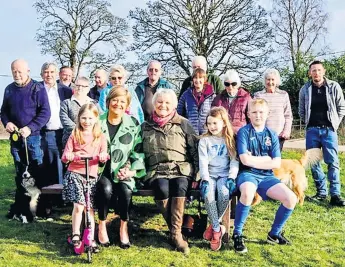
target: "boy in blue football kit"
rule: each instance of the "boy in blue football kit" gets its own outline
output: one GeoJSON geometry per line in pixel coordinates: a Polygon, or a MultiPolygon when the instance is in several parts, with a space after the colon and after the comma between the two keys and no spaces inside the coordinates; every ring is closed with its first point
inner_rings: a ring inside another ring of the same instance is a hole
{"type": "Polygon", "coordinates": [[[288,219],[292,213],[297,201],[297,197],[285,184],[281,183],[279,179],[274,176],[272,169],[281,167],[281,156],[278,137],[275,133],[266,127],[265,124],[269,111],[267,102],[263,99],[254,99],[249,105],[248,115],[251,122],[239,130],[237,137],[237,151],[243,167],[237,179],[237,187],[242,194],[236,207],[233,238],[235,251],[241,253],[246,253],[247,249],[244,243],[242,233],[243,227],[249,214],[251,204],[256,192],[261,196],[263,200],[271,199],[280,201],[281,204],[277,211],[272,227],[267,237],[268,242],[274,244],[286,245],[291,243],[282,235],[282,229],[288,219]]]}

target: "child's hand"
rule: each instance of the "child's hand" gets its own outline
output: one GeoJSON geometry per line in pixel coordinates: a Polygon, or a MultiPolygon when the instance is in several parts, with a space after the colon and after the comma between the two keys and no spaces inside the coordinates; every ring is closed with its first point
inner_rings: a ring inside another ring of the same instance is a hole
{"type": "Polygon", "coordinates": [[[65,153],[65,156],[68,162],[69,160],[69,162],[73,161],[73,160],[75,156],[73,152],[69,152],[65,153]]]}
{"type": "Polygon", "coordinates": [[[205,180],[203,180],[200,185],[200,193],[202,198],[205,199],[205,198],[209,191],[209,182],[205,180]]]}
{"type": "Polygon", "coordinates": [[[102,163],[107,161],[108,159],[108,153],[106,152],[101,152],[99,155],[99,161],[102,162],[102,163]]]}
{"type": "Polygon", "coordinates": [[[236,185],[234,180],[230,178],[228,178],[226,182],[226,186],[229,191],[229,195],[231,196],[234,192],[236,189],[236,185]]]}

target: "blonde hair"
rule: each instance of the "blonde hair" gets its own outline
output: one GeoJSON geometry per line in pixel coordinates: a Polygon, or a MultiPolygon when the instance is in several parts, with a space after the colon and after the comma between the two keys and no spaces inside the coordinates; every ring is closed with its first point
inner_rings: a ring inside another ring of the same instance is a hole
{"type": "Polygon", "coordinates": [[[248,107],[248,111],[250,111],[253,106],[260,105],[264,106],[268,109],[266,110],[269,110],[269,106],[267,101],[265,99],[261,98],[256,98],[252,100],[249,103],[248,107]]]}
{"type": "Polygon", "coordinates": [[[99,113],[98,109],[95,104],[91,103],[87,103],[89,104],[84,104],[80,109],[78,115],[76,126],[72,132],[73,136],[80,145],[85,144],[85,140],[83,139],[83,135],[82,133],[84,129],[81,125],[80,120],[82,115],[87,111],[91,111],[97,119],[92,131],[94,139],[92,144],[99,142],[101,134],[102,134],[99,119],[99,113]]]}
{"type": "MultiPolygon", "coordinates": [[[[223,122],[225,126],[223,129],[223,137],[224,137],[228,152],[232,159],[236,157],[236,146],[235,142],[234,133],[228,114],[225,108],[221,106],[217,106],[219,107],[212,107],[208,114],[206,118],[206,128],[207,126],[207,120],[211,115],[211,117],[220,118],[223,122]]],[[[201,136],[212,136],[212,134],[207,127],[207,132],[201,136]]]]}
{"type": "Polygon", "coordinates": [[[126,96],[127,104],[127,109],[130,105],[131,101],[131,95],[129,91],[126,88],[121,85],[117,85],[113,87],[112,87],[108,94],[106,98],[106,105],[107,109],[109,109],[109,105],[111,100],[116,97],[122,96],[126,96]]]}
{"type": "Polygon", "coordinates": [[[109,75],[110,76],[116,72],[117,72],[121,75],[124,80],[127,80],[127,72],[123,66],[121,65],[114,65],[110,68],[109,75]]]}

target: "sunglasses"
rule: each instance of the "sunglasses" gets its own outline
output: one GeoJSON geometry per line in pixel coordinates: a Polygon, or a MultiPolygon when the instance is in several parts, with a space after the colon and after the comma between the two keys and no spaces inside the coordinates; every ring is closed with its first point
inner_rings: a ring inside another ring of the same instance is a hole
{"type": "Polygon", "coordinates": [[[117,80],[121,80],[123,78],[121,77],[110,77],[110,79],[114,81],[117,80]]]}
{"type": "Polygon", "coordinates": [[[224,85],[227,87],[231,86],[230,85],[234,87],[237,85],[237,82],[231,82],[233,83],[225,82],[224,81],[224,85]]]}

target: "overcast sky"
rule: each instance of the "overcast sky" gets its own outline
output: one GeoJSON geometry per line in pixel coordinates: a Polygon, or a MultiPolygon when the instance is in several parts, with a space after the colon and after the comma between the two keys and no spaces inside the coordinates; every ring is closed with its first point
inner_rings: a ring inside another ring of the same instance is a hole
{"type": "MultiPolygon", "coordinates": [[[[40,49],[34,38],[36,31],[40,25],[35,11],[32,5],[33,1],[29,0],[17,0],[13,1],[3,1],[0,10],[0,29],[1,37],[0,48],[0,103],[2,103],[3,91],[6,85],[12,81],[10,69],[10,65],[13,60],[17,58],[23,58],[28,61],[31,69],[32,76],[38,77],[41,65],[46,61],[52,60],[49,56],[44,56],[40,54],[40,49]],[[11,77],[3,77],[7,75],[11,77]]],[[[327,4],[326,9],[330,15],[328,27],[329,33],[327,40],[332,51],[341,51],[345,50],[344,44],[345,40],[344,28],[345,22],[345,0],[326,0],[327,4]]],[[[135,7],[144,7],[146,0],[112,0],[112,11],[116,16],[127,17],[129,10],[135,7]]],[[[269,8],[270,0],[259,0],[264,7],[269,8]]]]}

